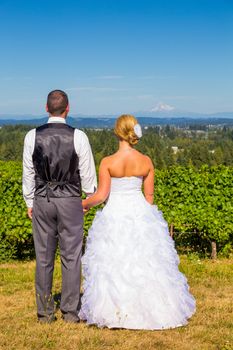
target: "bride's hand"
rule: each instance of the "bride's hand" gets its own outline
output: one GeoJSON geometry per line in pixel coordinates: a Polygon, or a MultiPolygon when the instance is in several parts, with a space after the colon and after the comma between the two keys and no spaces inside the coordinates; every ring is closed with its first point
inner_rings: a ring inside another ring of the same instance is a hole
{"type": "Polygon", "coordinates": [[[86,203],[86,200],[85,199],[83,200],[82,201],[83,213],[86,214],[89,210],[89,209],[86,203]]]}

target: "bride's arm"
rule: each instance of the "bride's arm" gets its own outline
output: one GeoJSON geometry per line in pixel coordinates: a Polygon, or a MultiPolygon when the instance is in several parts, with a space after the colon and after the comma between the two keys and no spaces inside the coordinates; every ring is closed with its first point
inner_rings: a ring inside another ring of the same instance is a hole
{"type": "Polygon", "coordinates": [[[147,175],[147,176],[144,177],[143,185],[144,189],[144,195],[146,200],[151,204],[153,204],[154,194],[154,167],[150,158],[148,156],[149,167],[149,171],[147,175]]]}
{"type": "Polygon", "coordinates": [[[108,196],[110,191],[111,179],[110,174],[108,168],[108,162],[106,158],[101,161],[99,169],[99,181],[97,190],[94,195],[82,201],[83,209],[87,210],[94,206],[98,205],[104,202],[108,196]]]}

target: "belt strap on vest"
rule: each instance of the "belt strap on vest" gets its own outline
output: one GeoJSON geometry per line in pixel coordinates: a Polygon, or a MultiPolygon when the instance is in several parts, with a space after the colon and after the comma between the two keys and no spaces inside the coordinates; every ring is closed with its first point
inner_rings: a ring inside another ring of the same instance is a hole
{"type": "Polygon", "coordinates": [[[41,183],[45,183],[46,185],[46,196],[49,203],[50,201],[49,192],[49,188],[51,188],[53,186],[59,186],[63,187],[64,185],[70,183],[67,181],[49,181],[47,182],[41,181],[41,183]]]}

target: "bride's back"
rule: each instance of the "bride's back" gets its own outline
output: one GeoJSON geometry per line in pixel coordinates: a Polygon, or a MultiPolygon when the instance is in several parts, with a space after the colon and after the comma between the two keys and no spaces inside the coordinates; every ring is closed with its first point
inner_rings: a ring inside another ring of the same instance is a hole
{"type": "Polygon", "coordinates": [[[92,205],[96,205],[104,202],[109,195],[113,183],[127,182],[128,183],[138,183],[135,178],[122,181],[110,178],[144,177],[139,181],[141,186],[143,179],[143,190],[146,201],[153,205],[154,181],[154,168],[150,158],[134,149],[133,146],[137,144],[141,136],[141,128],[134,116],[129,115],[122,115],[117,119],[114,130],[115,135],[119,138],[119,150],[111,156],[106,157],[101,161],[99,169],[99,182],[97,192],[87,200],[83,207],[88,209],[92,205]]]}
{"type": "Polygon", "coordinates": [[[105,158],[106,163],[111,177],[124,177],[139,176],[143,176],[143,177],[147,176],[150,169],[151,163],[150,158],[146,156],[134,149],[127,149],[125,150],[119,150],[114,154],[110,156],[105,158]]]}

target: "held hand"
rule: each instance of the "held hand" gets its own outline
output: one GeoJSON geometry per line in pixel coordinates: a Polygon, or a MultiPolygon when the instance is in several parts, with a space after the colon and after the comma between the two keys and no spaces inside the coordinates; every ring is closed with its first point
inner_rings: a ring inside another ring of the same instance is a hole
{"type": "Polygon", "coordinates": [[[89,209],[86,203],[86,200],[82,200],[83,211],[84,215],[89,211],[89,209]]]}
{"type": "Polygon", "coordinates": [[[28,217],[32,220],[33,208],[28,208],[27,213],[28,217]]]}

